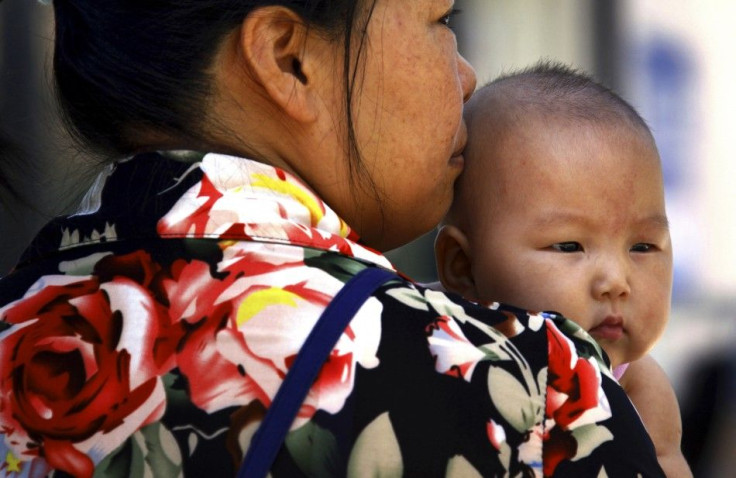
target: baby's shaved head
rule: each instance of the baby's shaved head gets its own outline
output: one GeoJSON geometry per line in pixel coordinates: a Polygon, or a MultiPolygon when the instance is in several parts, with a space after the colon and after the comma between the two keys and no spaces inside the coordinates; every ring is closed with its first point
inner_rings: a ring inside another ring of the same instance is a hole
{"type": "Polygon", "coordinates": [[[456,183],[456,193],[454,202],[444,221],[466,230],[468,220],[477,221],[482,214],[474,210],[483,182],[487,184],[494,179],[487,174],[486,163],[500,159],[493,156],[503,152],[512,137],[517,143],[535,135],[535,128],[567,128],[579,125],[610,134],[638,131],[656,148],[649,127],[632,106],[611,90],[585,74],[559,63],[541,62],[531,67],[501,76],[477,90],[465,106],[465,115],[469,132],[469,143],[465,153],[466,169],[456,183]]]}
{"type": "Polygon", "coordinates": [[[490,102],[504,107],[502,111],[489,111],[489,113],[503,115],[510,119],[515,117],[522,121],[526,115],[537,114],[560,121],[600,123],[606,125],[612,121],[629,120],[632,124],[649,131],[645,122],[632,106],[611,90],[586,74],[557,63],[541,62],[534,66],[517,72],[503,75],[478,90],[468,104],[468,112],[478,108],[488,109],[485,103],[490,102]]]}

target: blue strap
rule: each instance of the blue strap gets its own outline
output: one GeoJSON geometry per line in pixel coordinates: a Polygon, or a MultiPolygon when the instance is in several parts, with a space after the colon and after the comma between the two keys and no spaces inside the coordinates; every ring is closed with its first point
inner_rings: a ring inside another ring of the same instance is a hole
{"type": "Polygon", "coordinates": [[[258,478],[266,476],[310,388],[324,363],[347,326],[362,305],[380,285],[397,276],[394,272],[370,266],[352,277],[327,306],[307,338],[272,402],[261,425],[252,440],[244,460],[238,472],[238,478],[258,478]]]}

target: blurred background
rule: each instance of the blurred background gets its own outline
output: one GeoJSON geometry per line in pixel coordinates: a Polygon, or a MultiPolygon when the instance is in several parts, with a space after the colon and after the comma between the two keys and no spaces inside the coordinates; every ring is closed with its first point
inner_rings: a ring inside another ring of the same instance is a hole
{"type": "MultiPolygon", "coordinates": [[[[665,336],[653,352],[673,382],[682,406],[685,431],[683,448],[698,476],[723,476],[724,470],[736,470],[736,349],[730,345],[736,340],[736,142],[731,128],[736,127],[736,2],[728,0],[457,0],[456,7],[463,12],[453,20],[461,52],[476,68],[479,86],[500,74],[530,65],[541,59],[559,60],[592,74],[633,104],[652,127],[663,160],[668,208],[675,252],[675,277],[672,318],[665,336]]],[[[0,165],[0,181],[16,185],[23,197],[19,200],[0,192],[0,276],[8,271],[34,233],[50,217],[73,208],[77,192],[90,178],[83,173],[90,159],[77,152],[58,124],[50,83],[52,27],[51,9],[31,0],[0,1],[0,151],[11,161],[0,165]]],[[[435,280],[431,233],[409,245],[389,253],[392,259],[418,281],[435,280]]]]}

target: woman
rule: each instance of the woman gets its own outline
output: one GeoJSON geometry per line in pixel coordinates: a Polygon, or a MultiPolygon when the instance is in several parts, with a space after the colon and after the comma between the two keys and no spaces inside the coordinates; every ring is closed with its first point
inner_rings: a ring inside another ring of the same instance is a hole
{"type": "MultiPolygon", "coordinates": [[[[233,475],[311,328],[346,281],[364,268],[393,268],[380,252],[405,243],[434,227],[451,203],[453,182],[462,170],[466,133],[461,110],[476,85],[473,69],[458,55],[449,23],[453,6],[449,0],[265,1],[217,0],[130,1],[55,0],[56,27],[55,76],[60,99],[74,132],[85,143],[124,159],[107,166],[75,215],[55,220],[40,233],[12,275],[0,283],[2,330],[0,337],[0,428],[5,470],[41,476],[53,469],[72,475],[228,476],[233,475]]],[[[312,386],[271,469],[272,476],[495,476],[499,475],[620,476],[661,476],[650,440],[593,340],[571,323],[552,314],[530,315],[507,306],[481,307],[397,278],[376,290],[345,328],[312,386]]]]}

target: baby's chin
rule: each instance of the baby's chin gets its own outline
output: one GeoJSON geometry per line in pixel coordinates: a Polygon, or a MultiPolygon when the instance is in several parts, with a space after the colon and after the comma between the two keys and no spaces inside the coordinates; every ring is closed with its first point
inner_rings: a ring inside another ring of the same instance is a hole
{"type": "Polygon", "coordinates": [[[623,349],[622,347],[613,346],[610,344],[605,344],[599,343],[602,347],[608,357],[611,364],[611,368],[615,368],[619,366],[624,364],[629,363],[635,359],[635,355],[631,351],[623,349]]]}

